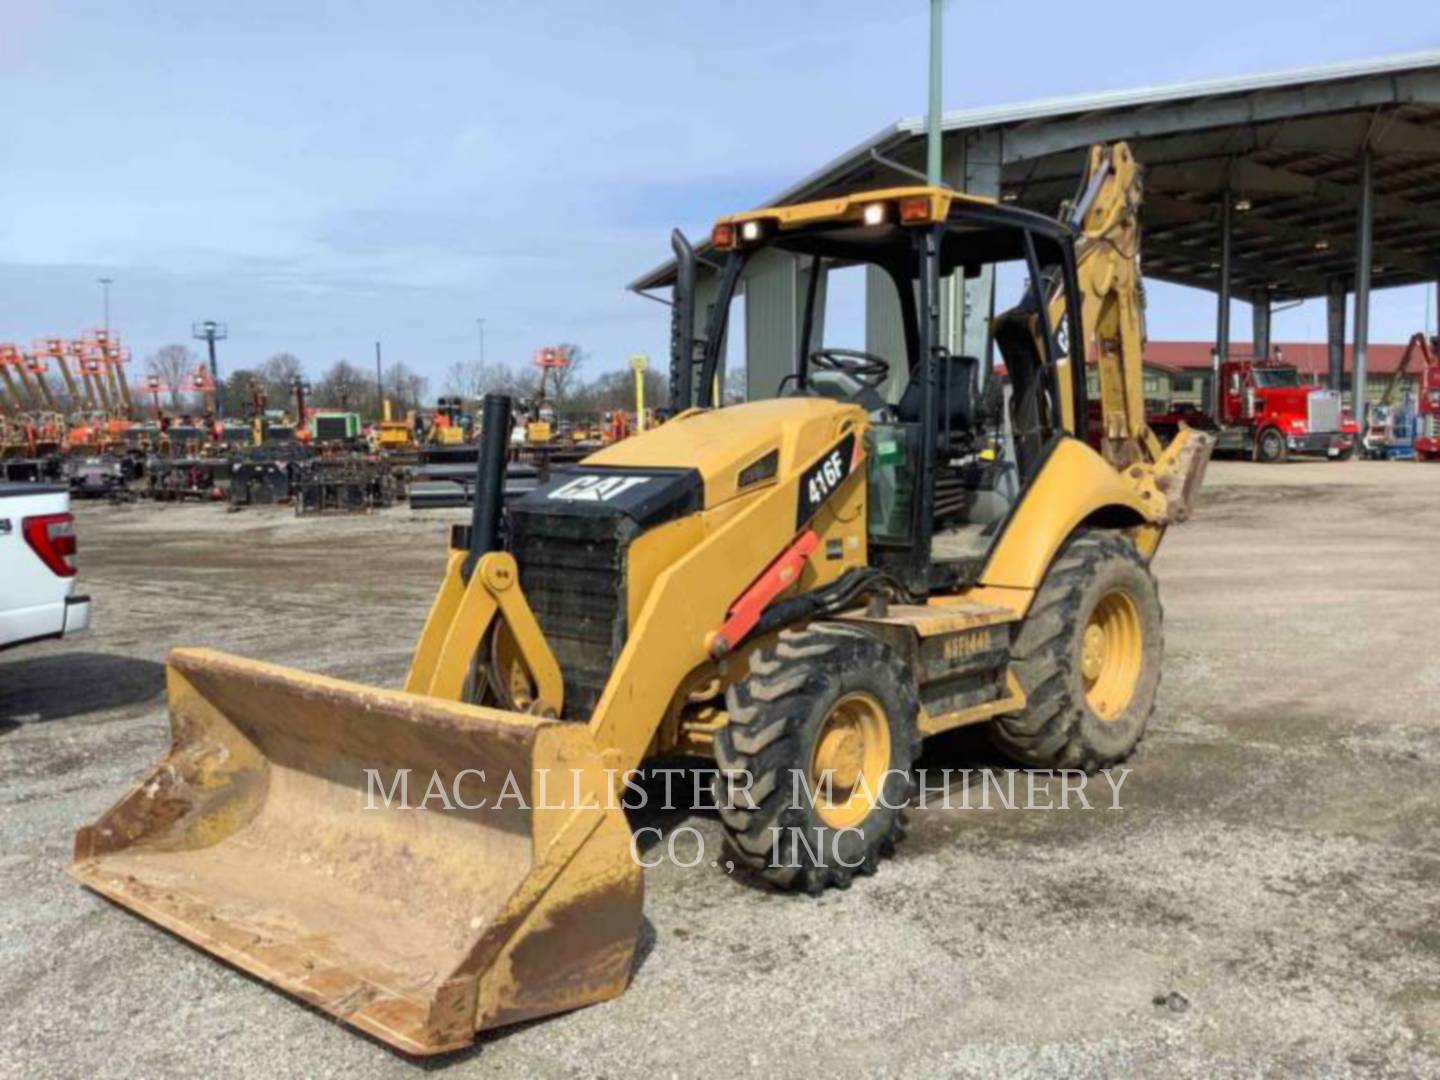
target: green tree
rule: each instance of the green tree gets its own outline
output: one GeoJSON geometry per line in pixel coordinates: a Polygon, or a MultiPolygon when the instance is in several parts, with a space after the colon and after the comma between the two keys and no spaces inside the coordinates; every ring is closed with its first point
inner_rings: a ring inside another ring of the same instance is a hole
{"type": "Polygon", "coordinates": [[[258,381],[263,387],[264,381],[260,372],[248,369],[236,369],[227,376],[218,395],[224,415],[227,419],[235,419],[248,418],[252,408],[252,388],[258,381]]]}

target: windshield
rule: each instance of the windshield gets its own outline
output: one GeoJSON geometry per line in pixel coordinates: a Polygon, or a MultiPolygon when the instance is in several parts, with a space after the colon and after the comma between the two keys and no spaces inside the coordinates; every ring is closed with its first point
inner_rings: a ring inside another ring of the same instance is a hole
{"type": "Polygon", "coordinates": [[[1300,386],[1298,370],[1293,368],[1255,368],[1254,373],[1254,380],[1257,387],[1264,388],[1275,388],[1296,387],[1300,386]]]}

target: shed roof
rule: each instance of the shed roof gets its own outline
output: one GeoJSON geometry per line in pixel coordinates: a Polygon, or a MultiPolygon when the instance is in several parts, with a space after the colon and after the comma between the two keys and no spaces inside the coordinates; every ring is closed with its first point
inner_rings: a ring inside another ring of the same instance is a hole
{"type": "MultiPolygon", "coordinates": [[[[942,124],[949,160],[982,135],[997,135],[1003,199],[1051,215],[1078,183],[1085,150],[1092,142],[1127,139],[1146,170],[1145,271],[1151,277],[1212,290],[1219,289],[1220,214],[1227,192],[1233,201],[1233,287],[1237,296],[1267,291],[1277,299],[1321,295],[1335,279],[1348,286],[1354,271],[1361,150],[1368,145],[1374,155],[1375,199],[1373,281],[1375,288],[1440,279],[1440,50],[1370,60],[945,113],[942,124]]],[[[909,118],[888,126],[765,202],[776,205],[893,184],[902,173],[893,164],[920,170],[924,156],[924,118],[909,118]]],[[[673,284],[673,262],[665,262],[630,283],[633,290],[673,284]]]]}

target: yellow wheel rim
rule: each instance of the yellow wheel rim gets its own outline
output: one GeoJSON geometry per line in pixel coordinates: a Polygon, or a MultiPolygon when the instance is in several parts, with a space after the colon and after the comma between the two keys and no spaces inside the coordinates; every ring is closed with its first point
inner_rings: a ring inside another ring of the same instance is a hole
{"type": "Polygon", "coordinates": [[[856,692],[844,696],[833,705],[821,726],[810,763],[809,782],[818,815],[827,826],[838,829],[852,827],[863,821],[882,796],[881,786],[890,763],[890,733],[885,711],[877,699],[868,693],[856,692]]]}
{"type": "Polygon", "coordinates": [[[1132,700],[1143,663],[1144,647],[1143,631],[1138,608],[1129,594],[1115,589],[1101,597],[1087,620],[1081,643],[1081,675],[1087,703],[1092,711],[1103,720],[1113,720],[1125,710],[1132,700]]]}

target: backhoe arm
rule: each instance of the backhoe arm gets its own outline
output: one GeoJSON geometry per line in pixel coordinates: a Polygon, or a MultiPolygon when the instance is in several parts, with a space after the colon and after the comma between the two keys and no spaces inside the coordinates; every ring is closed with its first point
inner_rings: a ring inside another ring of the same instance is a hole
{"type": "MultiPolygon", "coordinates": [[[[1153,509],[1153,523],[1140,536],[1141,547],[1153,551],[1166,524],[1186,518],[1215,440],[1185,426],[1168,446],[1163,446],[1147,423],[1143,389],[1144,307],[1139,213],[1143,195],[1141,171],[1126,142],[1092,146],[1077,198],[1062,211],[1076,233],[1076,281],[1084,342],[1070,348],[1071,361],[1060,365],[1057,374],[1063,426],[1072,434],[1088,442],[1091,419],[1074,415],[1073,379],[1086,377],[1086,356],[1093,342],[1099,389],[1099,451],[1153,509]]],[[[1062,278],[1054,279],[1047,301],[1050,327],[1066,326],[1067,295],[1062,278]]]]}
{"type": "MultiPolygon", "coordinates": [[[[1095,344],[1101,409],[1101,451],[1118,468],[1138,461],[1155,462],[1163,450],[1146,421],[1143,391],[1144,300],[1140,261],[1139,211],[1142,198],[1141,172],[1126,143],[1092,146],[1079,196],[1066,210],[1078,234],[1076,248],[1077,280],[1085,339],[1095,344]]],[[[1069,379],[1085,376],[1075,365],[1065,365],[1060,375],[1063,418],[1067,429],[1083,438],[1088,418],[1075,418],[1069,379]]],[[[1057,285],[1049,301],[1051,326],[1062,326],[1066,311],[1066,293],[1057,285]]]]}

